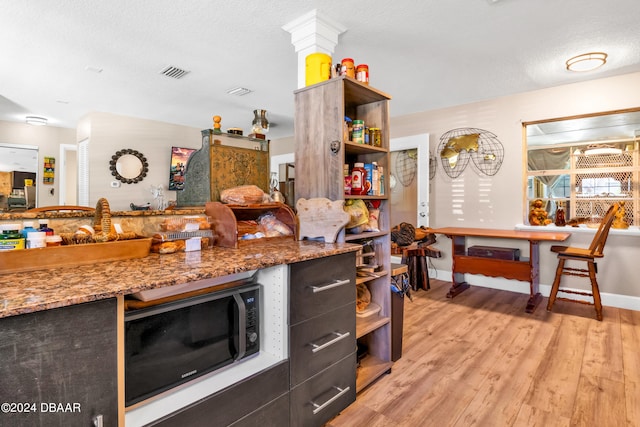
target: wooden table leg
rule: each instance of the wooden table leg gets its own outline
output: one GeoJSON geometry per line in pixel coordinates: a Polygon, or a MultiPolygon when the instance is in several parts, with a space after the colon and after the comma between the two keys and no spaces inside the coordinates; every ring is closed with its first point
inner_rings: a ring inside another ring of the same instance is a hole
{"type": "Polygon", "coordinates": [[[446,296],[448,298],[452,298],[458,295],[470,287],[469,283],[463,282],[456,282],[454,281],[452,286],[450,288],[446,296]]]}
{"type": "Polygon", "coordinates": [[[452,241],[452,285],[446,296],[448,298],[452,298],[458,295],[470,287],[470,285],[465,282],[463,273],[456,272],[456,256],[466,254],[466,240],[465,236],[449,236],[452,241]]]}
{"type": "Polygon", "coordinates": [[[539,241],[530,241],[530,255],[529,259],[530,275],[530,296],[525,309],[526,313],[533,313],[542,300],[542,296],[539,290],[539,241]]]}

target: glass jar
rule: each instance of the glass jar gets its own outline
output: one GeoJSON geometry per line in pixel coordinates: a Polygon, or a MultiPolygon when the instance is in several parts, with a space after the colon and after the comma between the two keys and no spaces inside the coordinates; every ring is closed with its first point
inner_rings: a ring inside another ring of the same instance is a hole
{"type": "Polygon", "coordinates": [[[373,146],[380,147],[382,146],[381,139],[381,132],[380,128],[371,127],[373,128],[369,128],[370,136],[370,144],[373,146]]]}
{"type": "Polygon", "coordinates": [[[45,232],[47,236],[51,236],[54,235],[54,230],[49,227],[49,223],[48,219],[40,219],[39,222],[39,231],[45,232]]]}
{"type": "Polygon", "coordinates": [[[367,85],[369,84],[369,68],[367,64],[359,64],[356,68],[356,79],[361,82],[367,85]]]}
{"type": "Polygon", "coordinates": [[[355,78],[355,67],[354,60],[351,58],[343,58],[341,64],[341,75],[344,75],[353,78],[355,78]]]}

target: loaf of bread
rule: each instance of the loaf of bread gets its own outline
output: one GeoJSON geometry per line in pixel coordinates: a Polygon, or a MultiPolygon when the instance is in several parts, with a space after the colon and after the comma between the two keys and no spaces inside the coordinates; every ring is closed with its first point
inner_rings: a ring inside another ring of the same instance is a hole
{"type": "Polygon", "coordinates": [[[176,253],[174,252],[184,251],[186,245],[184,240],[175,240],[173,241],[157,242],[152,244],[151,251],[155,253],[165,254],[176,253]]]}
{"type": "Polygon", "coordinates": [[[229,204],[258,204],[263,202],[265,194],[260,188],[255,185],[245,185],[226,189],[221,192],[220,197],[221,202],[229,204]]]}
{"type": "MultiPolygon", "coordinates": [[[[154,239],[154,240],[151,246],[151,252],[163,254],[168,254],[185,251],[186,249],[186,240],[181,239],[168,241],[162,241],[154,239]]],[[[201,250],[205,249],[209,247],[211,242],[209,237],[200,237],[200,248],[201,250]]]]}
{"type": "Polygon", "coordinates": [[[178,217],[176,218],[168,218],[163,221],[160,225],[161,231],[171,231],[175,232],[188,231],[193,231],[197,226],[197,229],[202,230],[210,229],[211,226],[207,217],[178,217]]]}

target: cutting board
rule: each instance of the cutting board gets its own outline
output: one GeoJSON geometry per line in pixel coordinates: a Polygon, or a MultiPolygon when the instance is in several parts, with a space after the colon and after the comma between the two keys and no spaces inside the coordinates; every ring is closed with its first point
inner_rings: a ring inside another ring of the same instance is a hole
{"type": "Polygon", "coordinates": [[[299,240],[305,238],[316,238],[320,237],[324,238],[325,242],[335,242],[338,234],[343,227],[348,223],[350,217],[348,213],[344,211],[344,200],[340,200],[332,201],[326,198],[314,198],[310,199],[300,198],[296,204],[296,210],[298,215],[299,225],[299,240]]]}

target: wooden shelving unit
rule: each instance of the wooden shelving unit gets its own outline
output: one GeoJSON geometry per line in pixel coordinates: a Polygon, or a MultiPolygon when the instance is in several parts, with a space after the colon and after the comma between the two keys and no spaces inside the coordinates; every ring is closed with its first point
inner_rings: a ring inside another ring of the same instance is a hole
{"type": "Polygon", "coordinates": [[[343,230],[338,236],[339,241],[358,243],[372,239],[376,247],[376,261],[381,267],[376,276],[358,277],[356,283],[365,283],[371,294],[372,300],[382,308],[378,314],[366,318],[356,317],[356,339],[368,347],[368,353],[361,361],[357,371],[356,388],[358,392],[391,369],[391,330],[390,257],[391,253],[390,234],[389,172],[390,168],[389,145],[389,102],[391,97],[383,92],[347,77],[340,77],[297,90],[295,94],[295,136],[296,198],[324,197],[333,200],[361,199],[365,201],[380,201],[379,232],[366,232],[359,234],[346,234],[343,230]],[[384,195],[374,196],[344,195],[343,164],[349,164],[350,170],[355,162],[370,163],[374,162],[383,167],[384,181],[384,195]],[[344,116],[365,121],[365,126],[381,128],[382,136],[381,148],[344,140],[344,116]]]}

